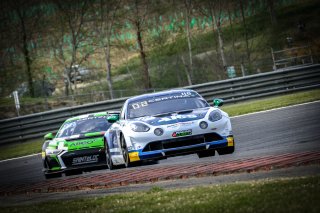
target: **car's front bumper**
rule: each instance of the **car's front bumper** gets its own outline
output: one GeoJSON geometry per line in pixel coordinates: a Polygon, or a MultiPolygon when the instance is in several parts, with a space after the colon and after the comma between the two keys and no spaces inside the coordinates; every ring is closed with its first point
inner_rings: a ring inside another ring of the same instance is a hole
{"type": "Polygon", "coordinates": [[[95,148],[97,149],[79,150],[70,152],[66,151],[62,152],[57,155],[49,155],[45,156],[44,161],[44,166],[43,171],[45,174],[54,173],[59,173],[71,170],[80,169],[85,169],[93,167],[106,165],[106,162],[105,149],[101,148],[95,148]]]}
{"type": "Polygon", "coordinates": [[[186,154],[195,153],[206,150],[216,150],[227,147],[234,147],[234,140],[232,135],[223,137],[224,136],[220,136],[219,140],[215,140],[211,141],[205,140],[205,135],[199,135],[197,136],[188,137],[182,138],[169,140],[156,142],[151,142],[154,144],[159,143],[157,147],[155,144],[154,148],[134,150],[130,150],[129,153],[130,162],[153,159],[159,159],[167,157],[186,154]]]}

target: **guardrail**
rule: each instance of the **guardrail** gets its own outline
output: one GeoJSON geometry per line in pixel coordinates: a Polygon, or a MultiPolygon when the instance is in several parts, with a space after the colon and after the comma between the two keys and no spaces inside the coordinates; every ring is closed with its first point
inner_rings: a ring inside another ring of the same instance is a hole
{"type": "MultiPolygon", "coordinates": [[[[303,66],[279,70],[271,72],[242,77],[190,86],[184,88],[195,90],[211,103],[212,97],[218,97],[224,99],[226,103],[234,103],[246,100],[279,94],[315,88],[320,88],[320,65],[311,65],[309,66],[303,66]]],[[[122,105],[127,98],[121,98],[112,100],[61,109],[14,118],[4,120],[0,120],[0,145],[15,142],[22,142],[30,139],[39,138],[48,132],[55,132],[66,119],[70,117],[82,114],[101,111],[107,111],[120,110],[122,105]]]]}

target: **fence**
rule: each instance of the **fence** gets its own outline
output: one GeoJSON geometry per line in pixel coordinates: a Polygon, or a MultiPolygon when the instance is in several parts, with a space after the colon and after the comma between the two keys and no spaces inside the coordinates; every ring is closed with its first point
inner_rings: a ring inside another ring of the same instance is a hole
{"type": "Polygon", "coordinates": [[[273,51],[272,47],[271,50],[274,66],[275,71],[276,69],[288,67],[292,66],[309,64],[313,64],[313,58],[311,48],[310,46],[302,46],[300,47],[296,47],[282,50],[278,51],[273,51]]]}
{"type": "MultiPolygon", "coordinates": [[[[312,65],[308,66],[303,66],[279,70],[271,72],[242,77],[196,85],[185,87],[186,88],[195,90],[201,94],[205,99],[211,102],[212,98],[217,97],[224,99],[226,103],[234,103],[246,100],[290,92],[315,88],[320,88],[320,65],[312,65]]],[[[128,98],[121,98],[112,100],[105,101],[73,107],[56,110],[4,120],[0,120],[0,145],[15,142],[21,142],[35,138],[39,138],[48,132],[53,132],[57,130],[64,120],[70,117],[86,113],[102,111],[119,110],[124,102],[128,98]]]]}

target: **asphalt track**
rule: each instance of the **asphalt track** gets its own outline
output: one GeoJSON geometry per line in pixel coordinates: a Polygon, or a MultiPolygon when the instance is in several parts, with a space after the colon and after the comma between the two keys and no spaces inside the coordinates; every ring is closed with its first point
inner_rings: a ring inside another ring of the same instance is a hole
{"type": "MultiPolygon", "coordinates": [[[[12,192],[24,186],[28,186],[28,189],[32,191],[32,186],[48,186],[76,180],[88,181],[89,179],[93,181],[95,177],[114,177],[116,181],[120,174],[125,174],[132,175],[138,169],[142,171],[162,171],[166,168],[172,168],[173,172],[181,168],[185,169],[181,172],[186,174],[186,178],[195,176],[189,175],[194,171],[208,171],[217,170],[217,167],[211,168],[211,165],[219,166],[219,164],[225,167],[235,165],[240,162],[248,163],[245,165],[259,165],[256,163],[265,161],[272,162],[267,169],[270,169],[275,162],[274,159],[278,159],[278,164],[283,165],[289,159],[292,164],[296,159],[295,164],[301,162],[306,163],[315,161],[319,163],[320,155],[320,102],[315,102],[306,104],[293,106],[264,112],[251,114],[232,118],[232,122],[236,145],[236,152],[231,155],[217,156],[200,159],[195,155],[191,155],[175,157],[160,161],[159,164],[149,165],[145,165],[140,167],[111,171],[104,169],[97,170],[79,175],[59,178],[52,180],[45,180],[41,170],[41,159],[40,155],[33,156],[12,160],[0,162],[0,191],[4,191],[8,190],[12,192]]],[[[152,180],[159,181],[158,179],[150,179],[152,180]]],[[[179,177],[185,177],[180,175],[179,177]]]]}

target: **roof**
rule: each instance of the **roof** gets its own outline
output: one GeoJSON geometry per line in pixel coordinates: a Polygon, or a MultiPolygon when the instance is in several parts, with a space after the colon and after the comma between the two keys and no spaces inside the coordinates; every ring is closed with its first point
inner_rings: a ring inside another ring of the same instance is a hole
{"type": "Polygon", "coordinates": [[[172,90],[168,90],[159,92],[145,94],[137,96],[127,99],[127,102],[137,101],[138,100],[147,98],[151,98],[160,96],[173,94],[185,92],[193,92],[197,93],[196,91],[189,89],[170,89],[172,90]]]}
{"type": "Polygon", "coordinates": [[[97,117],[106,116],[110,113],[106,112],[97,112],[93,113],[90,113],[76,116],[69,118],[64,122],[68,122],[82,119],[90,117],[97,117]]]}

